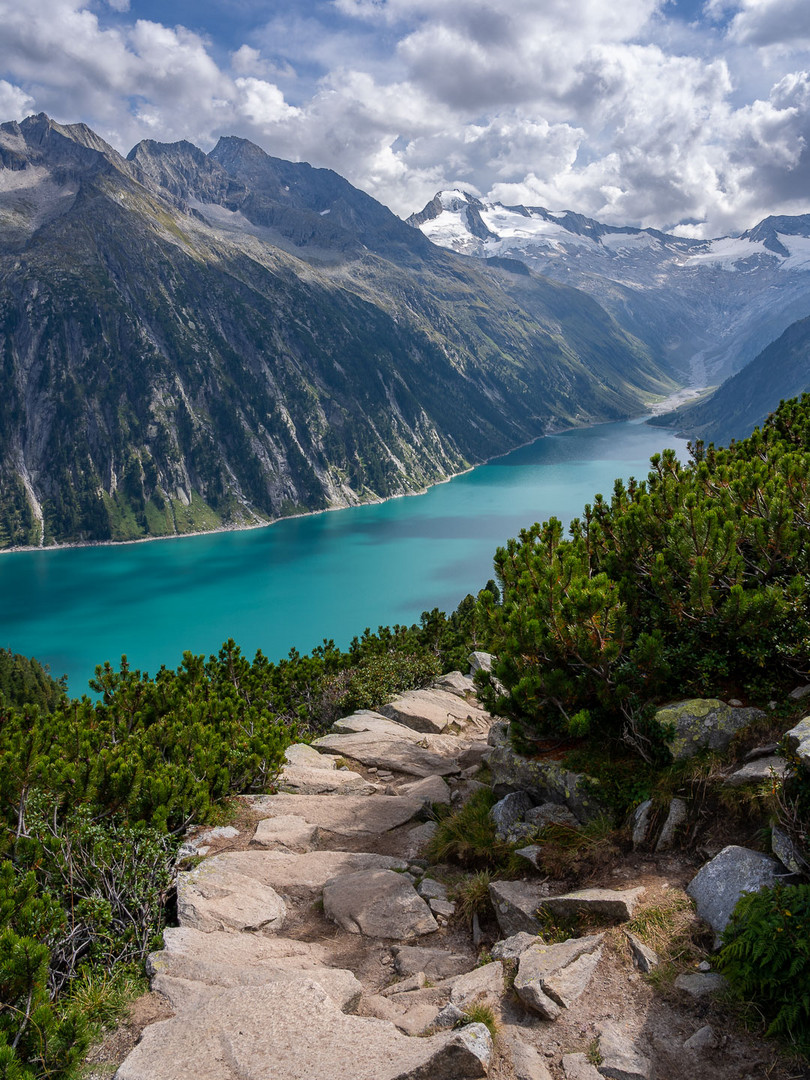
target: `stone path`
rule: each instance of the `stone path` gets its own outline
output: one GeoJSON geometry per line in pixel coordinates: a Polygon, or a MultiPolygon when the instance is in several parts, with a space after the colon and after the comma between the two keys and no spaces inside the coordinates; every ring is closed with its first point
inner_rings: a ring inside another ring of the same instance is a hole
{"type": "MultiPolygon", "coordinates": [[[[728,1046],[705,1024],[671,1034],[671,1026],[657,1031],[648,1017],[650,988],[639,977],[659,962],[653,950],[614,924],[626,924],[645,900],[645,890],[632,877],[619,887],[550,892],[532,866],[537,847],[527,847],[525,880],[492,882],[488,889],[502,939],[480,956],[443,883],[426,872],[423,848],[433,830],[431,804],[459,804],[477,785],[473,778],[484,756],[490,758],[496,783],[511,791],[492,812],[498,833],[513,840],[550,821],[570,828],[593,811],[577,777],[544,764],[529,780],[507,781],[503,727],[477,705],[469,676],[451,672],[429,690],[404,694],[382,712],[361,711],[339,721],[315,746],[290,746],[277,794],[241,798],[248,829],[210,829],[184,847],[183,855],[206,854],[196,868],[178,875],[178,927],[164,931],[164,949],[148,958],[151,983],[175,1014],[148,1026],[115,1075],[118,1080],[465,1080],[487,1076],[492,1080],[653,1080],[652,1048],[663,1054],[670,1070],[658,1080],[707,1075],[729,1080],[728,1046]],[[542,939],[544,919],[583,921],[584,935],[553,943],[542,939]],[[474,1011],[488,1008],[501,1028],[496,1044],[474,1011]]],[[[690,1003],[716,991],[717,975],[703,970],[680,977],[674,988],[690,1003]]]]}

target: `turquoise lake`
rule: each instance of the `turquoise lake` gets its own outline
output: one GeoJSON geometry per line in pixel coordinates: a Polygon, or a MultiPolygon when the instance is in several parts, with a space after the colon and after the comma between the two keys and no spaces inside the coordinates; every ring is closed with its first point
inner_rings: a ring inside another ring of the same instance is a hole
{"type": "Polygon", "coordinates": [[[556,516],[568,523],[599,492],[609,497],[616,477],[646,477],[650,455],[669,445],[685,460],[686,442],[638,420],[570,431],[545,438],[414,497],[288,520],[260,529],[133,544],[4,554],[0,558],[0,645],[50,664],[53,675],[67,674],[72,695],[84,693],[96,665],[108,659],[116,665],[124,653],[132,666],[154,673],[162,664],[175,668],[185,650],[209,655],[231,636],[250,657],[258,649],[277,660],[293,647],[305,653],[329,637],[342,647],[367,626],[416,622],[425,609],[452,610],[467,593],[478,591],[493,574],[492,560],[496,547],[533,522],[556,516]]]}

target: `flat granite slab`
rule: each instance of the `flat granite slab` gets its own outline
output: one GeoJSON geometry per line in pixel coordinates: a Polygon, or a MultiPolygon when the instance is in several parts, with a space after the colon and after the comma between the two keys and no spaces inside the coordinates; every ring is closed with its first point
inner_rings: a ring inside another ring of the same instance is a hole
{"type": "Polygon", "coordinates": [[[251,878],[273,889],[321,890],[328,880],[339,875],[367,869],[407,869],[407,863],[400,859],[372,853],[317,851],[300,854],[286,852],[249,850],[245,851],[226,852],[208,859],[203,865],[210,866],[215,863],[215,868],[225,881],[229,875],[251,878]]]}
{"type": "Polygon", "coordinates": [[[383,768],[420,777],[431,775],[447,775],[460,772],[460,766],[456,760],[424,748],[418,742],[381,732],[363,731],[337,735],[328,735],[317,740],[314,744],[318,749],[327,753],[345,757],[370,767],[383,768]]]}
{"type": "Polygon", "coordinates": [[[381,834],[408,822],[423,809],[424,800],[418,797],[374,795],[365,796],[331,795],[326,796],[278,794],[244,797],[244,801],[263,819],[290,816],[295,816],[321,829],[341,834],[381,834]]]}

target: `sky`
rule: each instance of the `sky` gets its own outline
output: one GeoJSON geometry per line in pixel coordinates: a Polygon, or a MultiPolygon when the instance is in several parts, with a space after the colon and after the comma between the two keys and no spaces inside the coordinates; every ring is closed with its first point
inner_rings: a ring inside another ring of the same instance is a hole
{"type": "Polygon", "coordinates": [[[189,140],[208,151],[222,134],[247,137],[273,155],[332,168],[403,216],[419,209],[441,188],[458,187],[502,202],[573,210],[609,223],[653,227],[697,237],[739,233],[769,214],[810,212],[810,0],[451,0],[0,0],[0,120],[16,120],[43,110],[60,123],[85,122],[124,154],[141,139],[189,140]]]}

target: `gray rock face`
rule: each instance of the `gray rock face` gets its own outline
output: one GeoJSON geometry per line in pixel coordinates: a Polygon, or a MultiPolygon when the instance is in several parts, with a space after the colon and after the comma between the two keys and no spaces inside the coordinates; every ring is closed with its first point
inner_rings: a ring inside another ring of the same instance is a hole
{"type": "Polygon", "coordinates": [[[516,1034],[510,1034],[507,1040],[511,1057],[515,1080],[552,1080],[551,1074],[541,1054],[532,1046],[527,1043],[516,1034]]]}
{"type": "Polygon", "coordinates": [[[408,864],[401,859],[370,853],[331,851],[317,851],[300,854],[278,851],[250,851],[225,852],[208,859],[196,869],[215,867],[224,880],[239,877],[249,878],[275,889],[304,894],[321,890],[328,880],[341,874],[368,869],[405,870],[408,864]]]}
{"type": "Polygon", "coordinates": [[[474,1003],[483,1003],[495,1008],[499,1003],[504,991],[504,973],[503,964],[497,961],[473,969],[453,979],[450,1001],[463,1011],[474,1003]]]}
{"type": "Polygon", "coordinates": [[[282,794],[251,797],[250,804],[253,810],[263,818],[277,818],[293,815],[322,830],[347,835],[365,834],[378,835],[404,824],[421,812],[424,803],[419,799],[408,796],[387,796],[383,795],[361,796],[333,796],[327,797],[282,794]]]}
{"type": "Polygon", "coordinates": [[[427,900],[434,899],[447,900],[447,887],[441,883],[429,877],[425,877],[419,884],[417,888],[417,892],[423,899],[427,900]]]}
{"type": "Polygon", "coordinates": [[[775,824],[771,830],[771,840],[773,853],[790,872],[796,874],[806,874],[810,868],[806,858],[797,844],[787,832],[775,824]]]}
{"type": "Polygon", "coordinates": [[[409,830],[407,835],[406,850],[406,854],[408,858],[416,858],[420,857],[436,832],[437,828],[436,822],[432,821],[428,821],[409,830]]]}
{"type": "Polygon", "coordinates": [[[766,714],[756,708],[733,708],[718,699],[690,699],[665,706],[656,712],[655,718],[661,726],[674,728],[674,733],[667,744],[675,760],[681,760],[692,756],[702,749],[721,750],[728,746],[735,733],[766,714]]]}
{"type": "Polygon", "coordinates": [[[500,929],[506,938],[523,932],[536,936],[541,932],[541,925],[537,915],[538,908],[543,899],[539,883],[514,881],[494,881],[489,886],[489,893],[500,929]]]}
{"type": "Polygon", "coordinates": [[[775,755],[758,758],[746,764],[729,776],[725,781],[726,785],[732,787],[740,787],[750,784],[757,784],[775,779],[781,779],[790,773],[790,767],[783,757],[775,755]]]}
{"type": "Polygon", "coordinates": [[[537,803],[552,802],[567,807],[580,823],[584,823],[599,815],[605,808],[598,797],[598,786],[595,781],[589,781],[582,775],[573,773],[551,762],[537,761],[518,754],[508,745],[494,747],[488,759],[493,778],[493,787],[497,795],[502,796],[514,791],[527,791],[537,803]]]}
{"type": "Polygon", "coordinates": [[[242,873],[225,861],[233,855],[226,853],[207,860],[190,872],[178,874],[177,891],[178,918],[180,925],[206,932],[226,929],[278,931],[283,927],[287,912],[286,904],[269,884],[261,882],[251,875],[242,873]]]}
{"type": "Polygon", "coordinates": [[[607,889],[592,889],[582,890],[554,897],[543,898],[538,906],[548,911],[556,917],[565,919],[590,914],[617,921],[627,921],[632,917],[645,891],[644,886],[638,888],[620,891],[607,889]]]}
{"type": "Polygon", "coordinates": [[[348,770],[314,768],[288,765],[283,769],[278,781],[279,790],[287,793],[316,796],[337,794],[354,795],[372,795],[376,790],[375,786],[367,781],[358,773],[348,770]]]}
{"type": "Polygon", "coordinates": [[[273,1080],[298,1080],[314,1076],[322,1080],[450,1080],[475,1080],[485,1077],[492,1051],[491,1039],[484,1025],[471,1025],[463,1029],[422,1039],[403,1036],[388,1022],[374,1018],[346,1015],[315,981],[294,987],[283,984],[223,989],[199,1007],[147,1028],[137,1046],[118,1070],[118,1080],[179,1080],[193,1074],[196,1080],[222,1080],[226,1076],[239,1076],[241,1080],[268,1080],[268,1061],[273,1063],[273,1080]]]}
{"type": "Polygon", "coordinates": [[[788,745],[791,751],[799,757],[800,766],[810,770],[810,716],[804,718],[786,734],[788,745]]]}
{"type": "Polygon", "coordinates": [[[673,798],[670,803],[669,810],[656,845],[656,852],[665,852],[671,850],[678,837],[679,832],[686,823],[688,816],[688,808],[686,803],[683,799],[673,798]]]}
{"type": "Polygon", "coordinates": [[[364,765],[388,769],[419,777],[433,775],[448,775],[460,772],[460,767],[455,759],[424,749],[413,740],[379,732],[362,731],[339,735],[328,735],[317,740],[315,745],[325,752],[357,761],[364,765]]]}
{"type": "Polygon", "coordinates": [[[491,808],[489,815],[495,826],[496,835],[503,840],[512,840],[516,835],[515,826],[523,823],[523,815],[534,806],[533,800],[529,794],[523,791],[509,793],[501,799],[491,808]]]}
{"type": "Polygon", "coordinates": [[[298,743],[289,746],[285,751],[285,763],[294,767],[313,768],[335,770],[335,762],[330,757],[325,757],[308,744],[298,743]]]}
{"type": "Polygon", "coordinates": [[[326,882],[323,892],[324,914],[347,931],[377,938],[407,939],[435,932],[438,926],[428,906],[405,877],[390,870],[377,870],[371,869],[338,876],[326,882]]]}
{"type": "Polygon", "coordinates": [[[703,866],[687,887],[687,893],[695,901],[697,914],[709,924],[715,933],[715,945],[719,944],[721,936],[741,895],[775,883],[783,872],[779,863],[769,856],[734,845],[726,847],[713,859],[703,866]]]}
{"type": "MultiPolygon", "coordinates": [[[[471,718],[471,708],[456,694],[441,690],[430,689],[408,691],[380,709],[382,714],[418,732],[440,734],[453,724],[461,728],[465,727],[471,718]]],[[[476,713],[481,713],[481,709],[474,709],[476,713]]]]}
{"type": "Polygon", "coordinates": [[[636,1047],[633,1039],[615,1024],[607,1023],[602,1026],[599,1037],[599,1051],[603,1062],[597,1067],[600,1075],[611,1080],[652,1080],[653,1072],[653,1064],[650,1058],[640,1052],[636,1047]]]}
{"type": "Polygon", "coordinates": [[[540,944],[531,946],[521,954],[514,986],[521,1000],[530,1008],[546,1019],[553,1020],[581,996],[589,984],[602,953],[603,935],[592,935],[548,946],[540,944]]]}
{"type": "Polygon", "coordinates": [[[496,720],[491,726],[487,736],[487,744],[491,747],[504,747],[509,745],[509,722],[505,720],[496,720]]]}
{"type": "Polygon", "coordinates": [[[475,959],[466,956],[451,953],[443,949],[414,946],[395,946],[393,951],[395,955],[395,968],[398,974],[406,976],[422,971],[430,980],[443,979],[466,973],[475,967],[475,959]]]}
{"type": "Polygon", "coordinates": [[[584,1053],[563,1054],[562,1064],[565,1080],[601,1080],[601,1074],[587,1059],[584,1053]]]}
{"type": "Polygon", "coordinates": [[[347,734],[363,732],[371,732],[419,743],[422,738],[422,734],[378,712],[370,710],[360,710],[348,716],[340,719],[332,725],[331,734],[347,734]]]}
{"type": "Polygon", "coordinates": [[[524,813],[524,820],[538,830],[550,825],[561,825],[576,828],[579,824],[577,818],[564,806],[554,803],[544,803],[539,806],[533,806],[524,813]]]}
{"type": "Polygon", "coordinates": [[[294,815],[282,815],[259,822],[251,844],[262,848],[283,848],[297,852],[309,851],[318,837],[318,827],[305,821],[302,817],[294,815]]]}

